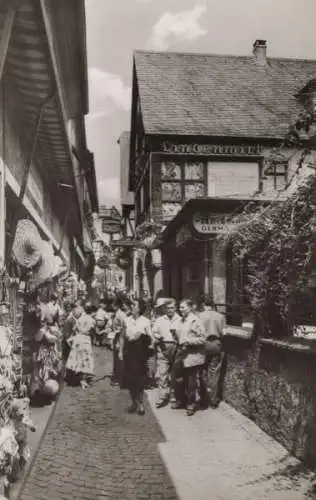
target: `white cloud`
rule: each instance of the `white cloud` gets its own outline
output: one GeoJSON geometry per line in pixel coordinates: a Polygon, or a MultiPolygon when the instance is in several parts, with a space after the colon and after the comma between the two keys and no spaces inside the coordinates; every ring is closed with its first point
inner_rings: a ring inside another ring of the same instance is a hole
{"type": "Polygon", "coordinates": [[[92,66],[89,70],[89,96],[90,118],[96,118],[113,112],[118,109],[121,109],[125,111],[129,111],[131,103],[131,89],[125,85],[120,76],[106,72],[92,66]]]}
{"type": "Polygon", "coordinates": [[[152,35],[150,41],[150,46],[157,50],[166,50],[173,42],[190,41],[194,41],[207,33],[207,30],[202,28],[200,24],[200,19],[202,14],[207,11],[207,7],[204,5],[196,5],[193,9],[180,12],[174,14],[169,12],[164,13],[152,29],[152,35]]]}
{"type": "Polygon", "coordinates": [[[110,177],[100,180],[98,183],[98,191],[100,204],[120,205],[120,181],[119,177],[110,177]]]}

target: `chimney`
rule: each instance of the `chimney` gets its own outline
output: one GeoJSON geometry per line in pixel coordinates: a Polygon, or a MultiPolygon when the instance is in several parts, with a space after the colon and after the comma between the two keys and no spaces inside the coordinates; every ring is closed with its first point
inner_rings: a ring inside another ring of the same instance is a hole
{"type": "Polygon", "coordinates": [[[260,40],[258,39],[254,42],[253,47],[253,54],[255,58],[257,63],[261,65],[265,65],[266,63],[266,57],[267,47],[266,40],[260,40]]]}

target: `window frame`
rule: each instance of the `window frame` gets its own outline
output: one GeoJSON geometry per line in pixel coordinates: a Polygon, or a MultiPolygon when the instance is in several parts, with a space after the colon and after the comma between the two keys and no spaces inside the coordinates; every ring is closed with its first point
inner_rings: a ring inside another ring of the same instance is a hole
{"type": "Polygon", "coordinates": [[[180,166],[180,178],[178,179],[172,178],[168,179],[168,178],[161,179],[161,199],[162,203],[170,203],[185,204],[187,200],[185,194],[186,190],[185,185],[203,184],[204,188],[204,192],[203,197],[207,196],[207,161],[205,158],[201,159],[197,158],[183,158],[175,159],[173,158],[167,159],[160,163],[160,168],[163,163],[173,162],[180,166]],[[164,183],[175,183],[180,184],[181,196],[180,200],[168,200],[163,198],[162,193],[163,188],[162,187],[164,183]],[[194,180],[186,179],[185,172],[185,165],[201,163],[203,172],[202,179],[198,179],[194,180]]]}

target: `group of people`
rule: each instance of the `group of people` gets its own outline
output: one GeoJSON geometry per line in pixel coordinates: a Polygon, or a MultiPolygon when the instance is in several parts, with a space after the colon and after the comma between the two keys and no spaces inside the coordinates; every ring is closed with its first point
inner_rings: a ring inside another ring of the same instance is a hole
{"type": "Polygon", "coordinates": [[[145,413],[144,402],[144,391],[148,377],[148,361],[154,357],[155,374],[158,390],[157,408],[161,408],[170,402],[173,409],[186,408],[188,416],[193,415],[197,408],[197,401],[202,409],[210,406],[217,407],[221,397],[219,371],[213,372],[213,385],[210,379],[210,365],[215,359],[219,368],[224,357],[223,336],[225,317],[213,309],[211,299],[202,295],[196,305],[189,299],[181,300],[178,313],[175,299],[169,298],[159,299],[152,312],[144,301],[130,300],[126,299],[116,303],[116,311],[113,324],[114,330],[113,355],[114,377],[121,386],[129,389],[131,400],[130,412],[137,412],[141,415],[145,413]],[[211,384],[215,390],[210,394],[211,384]]]}
{"type": "Polygon", "coordinates": [[[41,344],[38,351],[36,364],[38,378],[44,380],[52,376],[52,371],[60,372],[63,359],[66,370],[66,379],[69,383],[76,380],[84,390],[93,383],[95,372],[93,350],[93,345],[102,346],[111,351],[112,362],[111,384],[129,390],[131,402],[128,412],[141,414],[145,414],[144,391],[154,379],[158,390],[157,408],[162,408],[170,402],[173,409],[186,408],[188,415],[193,415],[198,407],[205,408],[211,406],[216,407],[221,399],[219,371],[210,372],[210,366],[215,359],[218,368],[224,358],[223,337],[225,322],[224,316],[214,310],[211,300],[205,296],[201,296],[196,304],[187,299],[181,301],[178,308],[175,300],[171,298],[159,298],[153,307],[146,300],[139,300],[127,296],[116,296],[109,304],[101,301],[98,308],[93,308],[90,302],[79,300],[74,304],[69,305],[67,310],[62,311],[54,299],[42,308],[42,318],[43,326],[38,330],[37,339],[41,344]]]}

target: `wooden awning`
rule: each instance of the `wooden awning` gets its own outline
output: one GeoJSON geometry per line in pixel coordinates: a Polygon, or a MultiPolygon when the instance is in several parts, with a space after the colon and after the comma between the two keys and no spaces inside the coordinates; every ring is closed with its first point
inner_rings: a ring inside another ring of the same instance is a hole
{"type": "MultiPolygon", "coordinates": [[[[51,170],[57,182],[65,183],[74,185],[73,167],[70,146],[60,99],[57,89],[53,66],[44,30],[44,23],[41,10],[38,3],[25,0],[15,13],[7,54],[4,73],[9,80],[14,86],[19,96],[19,104],[23,108],[23,113],[28,127],[31,131],[35,126],[39,108],[44,99],[51,95],[53,95],[45,107],[39,132],[37,146],[45,167],[51,170]]],[[[6,12],[0,12],[0,34],[5,25],[6,12]]]]}

